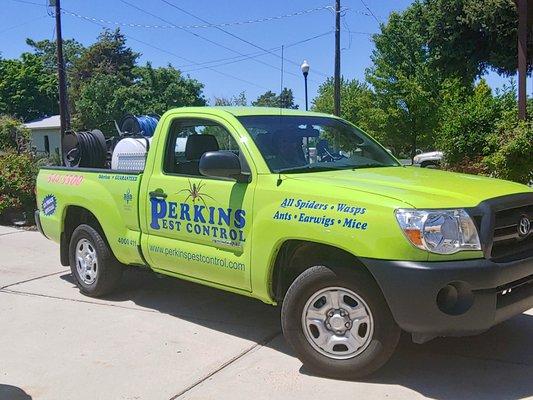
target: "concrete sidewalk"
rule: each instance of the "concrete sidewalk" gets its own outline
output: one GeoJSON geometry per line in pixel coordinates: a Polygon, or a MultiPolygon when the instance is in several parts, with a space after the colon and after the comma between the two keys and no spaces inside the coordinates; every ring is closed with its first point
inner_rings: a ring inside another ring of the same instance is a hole
{"type": "Polygon", "coordinates": [[[411,399],[415,398],[450,399],[520,399],[533,397],[533,309],[477,337],[438,339],[424,345],[413,345],[405,335],[392,361],[372,379],[356,382],[337,381],[314,376],[304,369],[288,348],[280,332],[279,310],[254,300],[170,278],[159,278],[153,274],[139,270],[128,270],[119,292],[105,299],[93,299],[80,295],[71,278],[68,269],[59,265],[58,247],[35,233],[0,227],[0,399],[281,399],[290,398],[411,399]]]}

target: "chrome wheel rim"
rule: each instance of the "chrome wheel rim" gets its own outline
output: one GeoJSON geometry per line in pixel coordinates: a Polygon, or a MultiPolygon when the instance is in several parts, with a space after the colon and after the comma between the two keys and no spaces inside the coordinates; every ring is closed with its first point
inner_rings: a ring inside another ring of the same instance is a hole
{"type": "Polygon", "coordinates": [[[356,356],[364,351],[368,346],[372,338],[374,325],[371,311],[365,301],[353,291],[342,287],[329,287],[320,290],[310,297],[303,308],[302,319],[302,326],[306,339],[316,351],[329,358],[336,359],[348,359],[356,356]]]}
{"type": "Polygon", "coordinates": [[[76,246],[76,266],[79,278],[86,284],[89,285],[94,283],[97,277],[98,271],[98,262],[97,257],[96,250],[93,244],[87,239],[84,238],[79,240],[76,246]]]}

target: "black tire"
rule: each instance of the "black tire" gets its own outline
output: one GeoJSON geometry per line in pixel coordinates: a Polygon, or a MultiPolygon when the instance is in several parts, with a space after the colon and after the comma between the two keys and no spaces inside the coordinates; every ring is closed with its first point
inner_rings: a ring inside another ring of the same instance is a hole
{"type": "Polygon", "coordinates": [[[393,353],[398,343],[401,331],[395,322],[388,306],[379,288],[375,282],[365,271],[357,270],[331,269],[324,266],[315,266],[306,270],[298,276],[289,288],[282,304],[281,319],[284,336],[306,368],[315,373],[326,376],[342,379],[354,379],[369,375],[377,370],[387,362],[393,353]],[[330,287],[339,287],[349,289],[363,299],[370,310],[373,321],[373,332],[369,337],[366,346],[362,352],[347,359],[336,359],[325,355],[316,350],[305,335],[302,321],[302,314],[307,301],[320,290],[330,287]]]}
{"type": "Polygon", "coordinates": [[[80,291],[87,296],[95,297],[99,297],[109,293],[115,289],[119,282],[123,271],[123,266],[116,260],[107,243],[99,232],[89,225],[82,224],[77,227],[72,234],[69,246],[69,257],[71,272],[75,279],[80,291]],[[87,283],[81,277],[77,267],[76,253],[78,244],[83,238],[89,242],[96,254],[97,264],[96,273],[96,277],[93,282],[87,283]]]}
{"type": "Polygon", "coordinates": [[[424,161],[426,162],[422,162],[420,166],[421,166],[421,168],[437,169],[439,165],[438,164],[437,162],[431,161],[424,161]]]}

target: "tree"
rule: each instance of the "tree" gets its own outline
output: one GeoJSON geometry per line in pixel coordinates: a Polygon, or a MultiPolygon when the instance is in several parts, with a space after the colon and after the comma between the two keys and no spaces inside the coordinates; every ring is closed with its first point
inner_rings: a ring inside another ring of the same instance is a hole
{"type": "Polygon", "coordinates": [[[297,106],[294,102],[294,96],[292,90],[292,89],[283,88],[283,89],[278,97],[278,99],[280,103],[282,108],[294,109],[298,109],[298,104],[297,106]]]}
{"type": "Polygon", "coordinates": [[[439,127],[436,129],[437,147],[444,152],[446,162],[450,168],[460,170],[469,165],[474,170],[483,167],[479,164],[487,152],[487,138],[495,129],[502,112],[500,100],[493,96],[491,89],[483,79],[474,88],[462,86],[458,78],[445,83],[441,93],[443,101],[440,111],[439,127]]]}
{"type": "Polygon", "coordinates": [[[57,113],[58,108],[56,79],[55,75],[48,72],[45,67],[42,59],[38,56],[28,53],[23,53],[20,59],[8,60],[0,59],[0,114],[8,114],[24,120],[29,120],[48,115],[57,113]]]}
{"type": "MultiPolygon", "coordinates": [[[[374,115],[380,111],[375,108],[375,95],[367,84],[354,79],[350,81],[341,76],[341,96],[342,102],[341,113],[341,117],[351,122],[372,135],[386,143],[387,137],[383,135],[379,131],[378,127],[372,124],[380,119],[374,115]]],[[[334,103],[333,99],[334,85],[333,78],[328,78],[324,83],[319,86],[317,95],[312,102],[312,111],[334,114],[334,103]]]]}
{"type": "Polygon", "coordinates": [[[246,95],[244,91],[242,91],[237,95],[230,98],[224,97],[215,97],[214,101],[214,105],[217,106],[246,106],[247,102],[246,95]]]}
{"type": "Polygon", "coordinates": [[[275,93],[270,90],[261,95],[253,102],[252,101],[252,106],[259,107],[275,107],[282,108],[297,109],[298,107],[294,102],[294,98],[292,90],[284,87],[279,96],[275,93]]]}
{"type": "MultiPolygon", "coordinates": [[[[511,0],[425,0],[422,5],[426,10],[422,23],[427,34],[428,40],[428,49],[432,53],[435,67],[439,68],[447,76],[461,77],[464,83],[470,84],[473,79],[482,75],[490,68],[497,70],[500,74],[510,75],[516,73],[517,47],[517,37],[518,17],[515,2],[511,0]]],[[[532,40],[528,40],[529,52],[533,51],[532,40]]]]}
{"type": "Polygon", "coordinates": [[[381,33],[374,36],[375,48],[371,57],[374,65],[367,70],[366,76],[374,91],[376,108],[373,125],[386,137],[386,142],[394,147],[398,154],[406,153],[413,157],[418,148],[430,148],[433,144],[432,134],[438,122],[438,116],[436,111],[439,107],[439,92],[443,79],[439,71],[432,67],[432,56],[429,51],[427,38],[424,32],[423,22],[426,17],[427,9],[420,3],[416,2],[402,13],[391,13],[387,24],[381,26],[381,33]]]}
{"type": "Polygon", "coordinates": [[[273,92],[270,90],[259,96],[256,100],[252,102],[252,106],[259,107],[279,107],[279,100],[277,95],[273,92]]]}
{"type": "Polygon", "coordinates": [[[134,77],[133,69],[140,54],[135,52],[129,47],[126,46],[126,37],[117,29],[112,32],[106,29],[98,37],[97,41],[86,49],[79,58],[75,59],[73,65],[72,72],[69,77],[73,95],[77,96],[83,85],[93,77],[99,75],[112,75],[119,79],[125,85],[133,83],[134,77]]]}
{"type": "MultiPolygon", "coordinates": [[[[39,41],[36,41],[30,38],[27,38],[25,43],[33,49],[33,53],[41,59],[45,68],[52,73],[56,73],[57,69],[57,49],[56,42],[47,39],[39,41]]],[[[73,39],[63,39],[63,51],[65,66],[68,72],[70,70],[76,60],[79,59],[85,49],[82,44],[73,39]]]]}
{"type": "Polygon", "coordinates": [[[135,78],[133,83],[126,85],[117,75],[99,74],[95,75],[82,86],[78,97],[74,99],[76,112],[73,119],[73,125],[80,129],[87,129],[98,128],[108,135],[114,132],[114,120],[119,120],[125,113],[144,114],[152,113],[161,115],[170,108],[188,106],[204,106],[206,102],[202,93],[203,85],[194,79],[182,77],[181,72],[171,66],[155,68],[148,64],[143,67],[136,67],[133,71],[135,78]]]}
{"type": "Polygon", "coordinates": [[[184,77],[181,72],[170,65],[166,67],[153,68],[149,62],[144,67],[136,67],[133,72],[135,77],[135,82],[125,90],[124,97],[124,102],[125,108],[128,112],[139,113],[149,113],[162,114],[170,108],[190,106],[205,106],[206,102],[202,92],[204,85],[196,80],[189,77],[184,77]]]}

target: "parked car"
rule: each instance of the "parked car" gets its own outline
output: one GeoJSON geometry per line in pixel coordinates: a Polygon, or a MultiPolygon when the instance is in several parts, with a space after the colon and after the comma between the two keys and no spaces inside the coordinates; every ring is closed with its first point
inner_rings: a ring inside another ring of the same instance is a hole
{"type": "Polygon", "coordinates": [[[103,296],[115,289],[125,265],[149,268],[157,272],[262,300],[270,305],[281,305],[281,325],[286,339],[307,368],[324,375],[341,378],[356,378],[377,371],[393,354],[402,330],[410,333],[418,344],[439,336],[475,335],[533,306],[533,190],[527,186],[497,179],[402,166],[387,150],[351,123],[330,115],[274,108],[198,108],[172,109],[163,115],[151,140],[144,169],[136,171],[84,168],[42,167],[37,178],[37,224],[43,235],[60,244],[61,265],[69,265],[81,292],[89,296],[103,296]]]}
{"type": "Polygon", "coordinates": [[[413,163],[422,167],[435,168],[439,166],[443,158],[443,152],[439,151],[429,152],[421,153],[417,154],[413,159],[413,163]]]}

